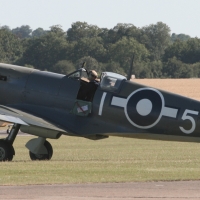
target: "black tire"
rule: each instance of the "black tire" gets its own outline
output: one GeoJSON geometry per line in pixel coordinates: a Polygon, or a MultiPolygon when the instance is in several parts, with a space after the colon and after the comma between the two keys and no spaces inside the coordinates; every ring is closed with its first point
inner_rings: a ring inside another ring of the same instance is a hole
{"type": "Polygon", "coordinates": [[[45,141],[44,145],[47,150],[48,154],[35,154],[30,151],[29,152],[29,153],[31,160],[50,160],[52,157],[53,153],[53,149],[51,145],[48,141],[45,141]]]}
{"type": "Polygon", "coordinates": [[[14,149],[12,145],[10,144],[5,140],[1,139],[0,142],[0,161],[12,161],[13,157],[15,153],[14,154],[14,149]]]}

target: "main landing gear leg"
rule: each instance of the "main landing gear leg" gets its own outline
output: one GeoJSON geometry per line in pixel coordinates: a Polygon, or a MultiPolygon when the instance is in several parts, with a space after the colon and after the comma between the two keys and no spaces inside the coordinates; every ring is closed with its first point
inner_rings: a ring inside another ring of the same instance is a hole
{"type": "Polygon", "coordinates": [[[7,138],[5,139],[0,139],[0,161],[10,161],[12,160],[14,155],[15,155],[15,152],[13,146],[14,141],[17,135],[21,125],[19,124],[14,124],[7,138]]]}

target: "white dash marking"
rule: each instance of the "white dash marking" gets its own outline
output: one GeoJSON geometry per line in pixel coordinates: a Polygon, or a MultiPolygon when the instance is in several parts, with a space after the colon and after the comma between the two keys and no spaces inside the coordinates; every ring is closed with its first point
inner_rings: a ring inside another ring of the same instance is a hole
{"type": "Polygon", "coordinates": [[[122,107],[125,107],[127,103],[127,99],[117,97],[113,97],[111,103],[111,105],[122,107]]]}
{"type": "Polygon", "coordinates": [[[163,107],[162,115],[165,116],[169,117],[176,118],[177,116],[178,109],[167,107],[163,107]]]}
{"type": "Polygon", "coordinates": [[[105,91],[102,96],[99,108],[99,113],[97,114],[102,115],[102,112],[105,98],[107,94],[105,91]]]}

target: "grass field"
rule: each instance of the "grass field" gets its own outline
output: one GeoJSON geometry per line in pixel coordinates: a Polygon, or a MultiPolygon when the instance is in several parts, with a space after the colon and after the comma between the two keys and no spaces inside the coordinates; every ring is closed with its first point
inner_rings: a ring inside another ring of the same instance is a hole
{"type": "Polygon", "coordinates": [[[0,163],[0,185],[13,185],[36,184],[70,183],[106,182],[120,182],[170,180],[191,180],[200,179],[200,144],[190,143],[164,142],[132,139],[112,137],[108,139],[99,141],[91,141],[83,138],[67,137],[63,136],[58,140],[50,140],[50,141],[54,148],[54,154],[51,161],[30,161],[27,150],[23,145],[32,137],[26,136],[18,136],[14,145],[16,152],[13,162],[4,162],[0,163]]]}
{"type": "MultiPolygon", "coordinates": [[[[200,179],[200,144],[192,143],[167,142],[161,141],[141,140],[135,139],[111,137],[100,141],[92,141],[82,138],[62,136],[59,140],[49,140],[54,149],[54,154],[51,161],[31,161],[28,154],[28,150],[24,146],[26,142],[32,138],[32,136],[18,136],[14,144],[16,154],[12,162],[0,162],[0,185],[15,185],[38,184],[73,183],[104,182],[122,182],[145,181],[172,180],[195,180],[200,179]]],[[[143,79],[134,81],[167,90],[181,94],[198,100],[200,97],[199,79],[173,80],[155,80],[154,85],[152,80],[143,79]],[[199,88],[198,92],[196,94],[196,88],[199,88]],[[185,94],[187,88],[189,93],[185,94]],[[190,82],[194,82],[193,86],[190,82]],[[188,83],[191,85],[187,87],[188,83]],[[171,87],[173,89],[167,89],[171,87]]]]}

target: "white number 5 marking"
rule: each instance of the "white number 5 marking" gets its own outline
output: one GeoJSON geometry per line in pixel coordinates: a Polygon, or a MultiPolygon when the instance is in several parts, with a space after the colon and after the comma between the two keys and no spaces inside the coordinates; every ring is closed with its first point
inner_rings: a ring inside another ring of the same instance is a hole
{"type": "Polygon", "coordinates": [[[186,115],[189,114],[198,115],[199,112],[198,111],[194,111],[186,109],[183,114],[182,119],[185,120],[186,120],[186,119],[191,121],[192,125],[191,129],[187,130],[182,127],[179,127],[182,132],[186,134],[190,134],[191,133],[195,130],[196,126],[196,124],[194,118],[192,116],[186,115]]]}

